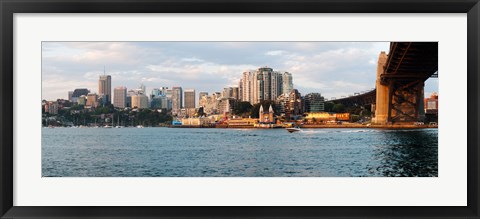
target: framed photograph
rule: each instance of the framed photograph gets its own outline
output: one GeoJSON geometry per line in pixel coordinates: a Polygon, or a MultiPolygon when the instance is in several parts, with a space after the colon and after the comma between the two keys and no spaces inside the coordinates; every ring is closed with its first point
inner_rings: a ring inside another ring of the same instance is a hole
{"type": "Polygon", "coordinates": [[[394,217],[478,218],[478,98],[479,6],[478,1],[346,1],[336,3],[325,1],[179,1],[41,1],[1,1],[2,21],[1,157],[0,212],[3,218],[228,218],[307,217],[330,218],[390,218],[394,217]]]}

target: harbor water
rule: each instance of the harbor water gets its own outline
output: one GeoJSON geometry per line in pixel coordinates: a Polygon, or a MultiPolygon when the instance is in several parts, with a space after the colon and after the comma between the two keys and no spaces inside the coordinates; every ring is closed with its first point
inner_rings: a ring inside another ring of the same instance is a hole
{"type": "Polygon", "coordinates": [[[42,128],[42,176],[47,177],[403,177],[438,177],[438,129],[389,130],[379,129],[304,129],[300,132],[290,133],[283,129],[156,128],[42,128]]]}

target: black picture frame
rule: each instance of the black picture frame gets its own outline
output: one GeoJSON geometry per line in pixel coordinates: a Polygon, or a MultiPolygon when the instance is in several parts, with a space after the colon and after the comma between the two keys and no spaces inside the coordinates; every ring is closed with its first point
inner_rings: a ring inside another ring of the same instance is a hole
{"type": "Polygon", "coordinates": [[[1,141],[0,152],[0,215],[4,218],[195,218],[311,218],[393,218],[479,218],[479,160],[478,140],[479,112],[479,50],[479,21],[480,7],[479,0],[350,0],[258,0],[254,1],[250,0],[196,0],[143,0],[139,1],[131,0],[63,0],[0,0],[1,18],[1,57],[0,61],[1,71],[1,84],[0,101],[1,105],[0,122],[0,137],[1,141]],[[429,207],[275,207],[109,207],[25,207],[13,206],[13,129],[14,125],[13,90],[13,14],[18,13],[246,13],[252,13],[467,13],[468,25],[468,80],[467,84],[468,94],[467,113],[468,171],[468,205],[464,207],[451,207],[447,206],[429,207]]]}

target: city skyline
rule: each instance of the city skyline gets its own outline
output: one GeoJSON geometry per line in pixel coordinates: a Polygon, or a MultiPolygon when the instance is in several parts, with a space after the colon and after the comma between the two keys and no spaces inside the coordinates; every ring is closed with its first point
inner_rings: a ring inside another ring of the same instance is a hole
{"type": "MultiPolygon", "coordinates": [[[[153,88],[178,86],[187,89],[194,89],[198,92],[220,92],[226,87],[237,87],[244,71],[250,71],[265,66],[271,67],[277,70],[290,72],[293,76],[293,87],[303,94],[318,92],[328,99],[334,97],[338,98],[371,89],[375,87],[375,74],[379,52],[388,50],[389,42],[225,42],[43,42],[42,47],[42,100],[68,99],[68,92],[76,88],[86,88],[95,93],[100,94],[98,88],[98,77],[105,73],[112,76],[112,88],[123,86],[133,90],[143,84],[147,87],[146,93],[150,94],[153,88]]],[[[432,92],[438,92],[438,79],[430,79],[425,82],[425,96],[429,96],[432,92]]]]}

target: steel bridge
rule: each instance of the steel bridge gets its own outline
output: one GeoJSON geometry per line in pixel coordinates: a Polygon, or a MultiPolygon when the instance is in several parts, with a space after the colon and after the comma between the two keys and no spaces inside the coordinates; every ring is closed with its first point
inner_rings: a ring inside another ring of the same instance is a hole
{"type": "Polygon", "coordinates": [[[392,42],[390,45],[390,51],[388,55],[382,51],[379,56],[377,70],[376,89],[366,93],[345,98],[333,100],[330,100],[335,103],[340,103],[348,107],[353,106],[373,104],[375,118],[371,122],[379,124],[423,121],[424,117],[423,103],[424,95],[424,82],[431,77],[438,77],[438,42],[392,42]]]}

